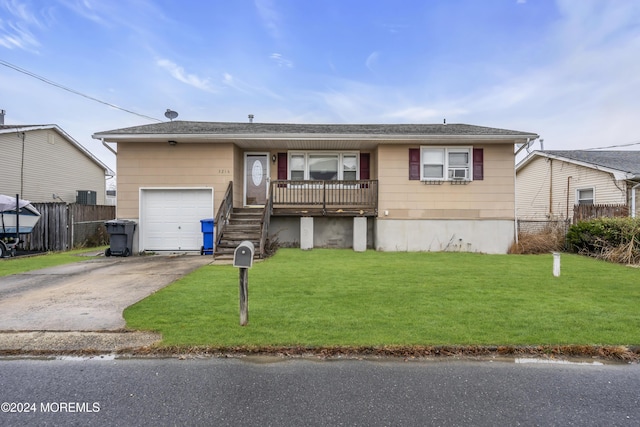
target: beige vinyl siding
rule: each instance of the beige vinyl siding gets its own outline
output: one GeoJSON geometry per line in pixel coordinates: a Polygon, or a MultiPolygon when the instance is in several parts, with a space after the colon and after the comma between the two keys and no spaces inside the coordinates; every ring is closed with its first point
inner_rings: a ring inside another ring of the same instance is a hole
{"type": "Polygon", "coordinates": [[[542,221],[550,219],[548,215],[549,211],[550,175],[551,170],[548,164],[548,159],[541,157],[536,157],[529,162],[526,166],[518,171],[516,187],[517,207],[517,218],[524,220],[533,220],[542,221]]]}
{"type": "MultiPolygon", "coordinates": [[[[0,173],[0,194],[13,196],[20,192],[20,176],[21,154],[21,138],[15,133],[0,134],[0,149],[2,152],[2,163],[0,173]]],[[[48,196],[50,201],[51,195],[48,196]]]]}
{"type": "MultiPolygon", "coordinates": [[[[193,187],[214,187],[214,209],[217,209],[230,181],[240,182],[241,175],[234,163],[234,148],[231,143],[217,145],[180,143],[173,147],[166,143],[119,143],[117,149],[118,153],[117,164],[118,187],[117,200],[117,218],[139,218],[139,188],[144,187],[150,188],[193,187]]],[[[234,184],[234,201],[237,197],[237,189],[234,184]]],[[[240,199],[242,196],[242,188],[240,188],[240,199]]]]}
{"type": "Polygon", "coordinates": [[[567,217],[567,200],[569,205],[568,216],[571,217],[573,213],[572,208],[576,203],[576,189],[595,188],[595,198],[594,202],[597,204],[624,204],[627,202],[626,197],[626,192],[624,184],[615,180],[612,174],[586,167],[558,160],[552,160],[552,171],[554,183],[552,197],[552,214],[567,217]]]}
{"type": "MultiPolygon", "coordinates": [[[[76,202],[76,190],[88,190],[95,191],[97,204],[105,204],[105,171],[59,133],[51,129],[25,131],[24,161],[22,198],[35,202],[53,202],[52,193],[57,194],[64,202],[72,203],[76,202]]],[[[20,192],[22,153],[22,144],[21,133],[0,134],[0,147],[3,159],[3,169],[0,173],[0,193],[14,195],[20,192]]]]}
{"type": "Polygon", "coordinates": [[[576,190],[594,188],[595,204],[627,204],[626,185],[625,181],[617,181],[611,173],[567,162],[557,159],[551,159],[538,156],[518,171],[518,215],[519,219],[554,220],[572,218],[573,214],[573,207],[576,203],[576,190]]]}
{"type": "Polygon", "coordinates": [[[465,184],[453,184],[447,181],[440,184],[429,184],[416,180],[409,180],[409,148],[420,148],[416,145],[397,146],[393,145],[382,145],[378,147],[379,217],[387,219],[514,219],[514,157],[512,144],[488,145],[476,144],[472,147],[484,149],[484,179],[472,181],[465,184]]]}

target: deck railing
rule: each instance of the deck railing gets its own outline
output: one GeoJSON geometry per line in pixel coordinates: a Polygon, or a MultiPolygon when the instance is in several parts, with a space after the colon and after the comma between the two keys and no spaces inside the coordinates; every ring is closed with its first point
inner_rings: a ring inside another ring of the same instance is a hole
{"type": "Polygon", "coordinates": [[[368,211],[377,210],[378,198],[378,180],[372,180],[334,181],[308,180],[301,181],[293,180],[276,180],[271,182],[271,190],[272,204],[274,209],[289,208],[293,209],[307,207],[313,209],[332,210],[347,209],[363,209],[368,211]]]}
{"type": "Polygon", "coordinates": [[[233,208],[233,183],[234,182],[230,181],[226,190],[225,195],[217,212],[215,220],[215,247],[217,248],[219,242],[222,236],[222,234],[227,223],[228,223],[229,217],[233,208]]]}

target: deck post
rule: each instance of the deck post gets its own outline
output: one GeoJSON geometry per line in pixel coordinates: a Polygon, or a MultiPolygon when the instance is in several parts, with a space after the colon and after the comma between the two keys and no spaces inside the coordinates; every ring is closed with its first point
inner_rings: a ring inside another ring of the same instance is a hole
{"type": "Polygon", "coordinates": [[[365,252],[367,248],[367,217],[353,217],[353,250],[357,252],[365,252]]]}
{"type": "Polygon", "coordinates": [[[300,248],[303,250],[308,250],[313,248],[314,238],[314,221],[313,217],[300,217],[300,248]]]}

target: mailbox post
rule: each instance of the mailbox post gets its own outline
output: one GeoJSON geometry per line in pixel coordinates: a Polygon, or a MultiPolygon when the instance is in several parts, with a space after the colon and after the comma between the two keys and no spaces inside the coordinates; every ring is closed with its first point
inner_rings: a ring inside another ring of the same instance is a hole
{"type": "Polygon", "coordinates": [[[255,248],[251,241],[242,241],[234,251],[234,255],[233,266],[239,268],[239,286],[240,308],[240,326],[246,326],[248,322],[248,268],[252,267],[255,248]]]}

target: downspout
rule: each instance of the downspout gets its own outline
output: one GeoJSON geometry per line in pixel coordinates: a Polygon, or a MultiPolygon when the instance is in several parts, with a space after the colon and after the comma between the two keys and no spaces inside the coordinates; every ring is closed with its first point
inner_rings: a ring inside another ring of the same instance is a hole
{"type": "MultiPolygon", "coordinates": [[[[26,136],[25,132],[21,132],[18,136],[22,140],[21,155],[20,179],[20,196],[24,196],[24,171],[25,149],[25,140],[26,136]]],[[[18,203],[17,200],[16,203],[18,203]]]]}
{"type": "Polygon", "coordinates": [[[632,187],[631,212],[632,219],[636,217],[636,189],[640,187],[640,183],[639,183],[632,187]]]}
{"type": "Polygon", "coordinates": [[[568,176],[567,179],[567,185],[566,204],[566,218],[567,222],[569,218],[569,207],[570,187],[570,181],[572,178],[572,176],[568,176]]]}
{"type": "Polygon", "coordinates": [[[550,175],[549,182],[549,214],[548,212],[549,219],[553,219],[553,159],[549,158],[549,168],[550,172],[549,177],[550,175]]]}
{"type": "Polygon", "coordinates": [[[102,145],[105,147],[115,155],[117,156],[117,152],[110,146],[105,142],[104,138],[101,138],[102,145]]]}
{"type": "Polygon", "coordinates": [[[514,222],[515,244],[517,245],[519,242],[518,236],[519,232],[518,222],[517,205],[517,174],[515,168],[514,169],[514,222]]]}
{"type": "MultiPolygon", "coordinates": [[[[518,244],[519,240],[518,239],[518,227],[517,204],[517,175],[514,163],[514,222],[515,244],[518,244]]],[[[514,155],[514,162],[518,154],[524,149],[529,147],[536,139],[531,140],[530,138],[527,138],[527,142],[521,146],[517,149],[514,155]]]]}

